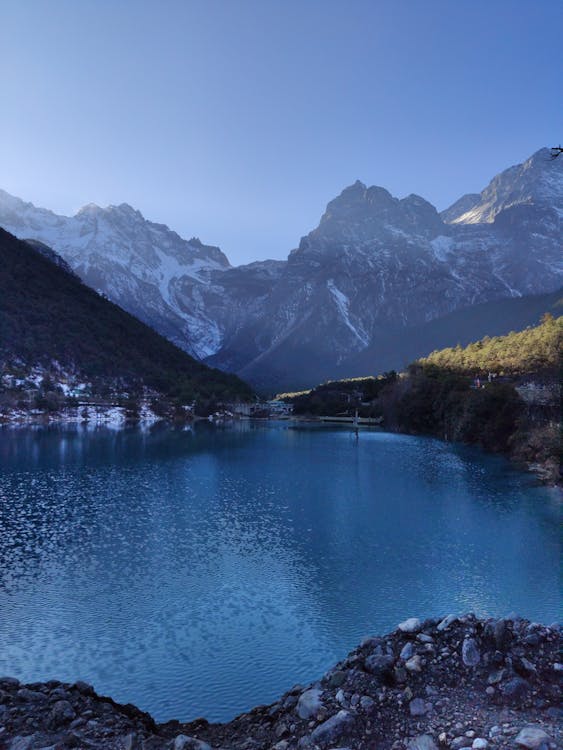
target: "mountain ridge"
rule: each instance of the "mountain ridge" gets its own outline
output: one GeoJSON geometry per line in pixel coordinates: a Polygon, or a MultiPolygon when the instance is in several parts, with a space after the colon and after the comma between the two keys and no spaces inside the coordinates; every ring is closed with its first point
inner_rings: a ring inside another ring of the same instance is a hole
{"type": "Polygon", "coordinates": [[[62,371],[92,382],[97,381],[101,390],[137,390],[145,388],[172,398],[190,401],[199,397],[252,397],[252,390],[237,377],[208,367],[195,359],[111,301],[105,299],[57,262],[55,254],[48,253],[35,242],[25,242],[0,228],[0,387],[3,370],[27,372],[36,367],[45,372],[62,371]]]}
{"type": "Polygon", "coordinates": [[[441,318],[457,310],[498,299],[555,292],[563,282],[560,221],[563,214],[563,160],[551,160],[549,149],[541,149],[524,162],[496,175],[480,194],[465,195],[441,213],[421,196],[394,197],[384,188],[357,181],[329,202],[317,227],[304,236],[285,261],[259,261],[234,268],[220,249],[193,239],[188,242],[164,225],[148,222],[130,205],[89,209],[83,217],[64,218],[14,199],[6,201],[0,192],[0,225],[34,238],[51,244],[86,282],[109,297],[196,357],[267,387],[296,384],[274,382],[274,375],[289,378],[301,364],[312,370],[313,383],[329,376],[374,343],[387,330],[401,330],[441,318]]]}

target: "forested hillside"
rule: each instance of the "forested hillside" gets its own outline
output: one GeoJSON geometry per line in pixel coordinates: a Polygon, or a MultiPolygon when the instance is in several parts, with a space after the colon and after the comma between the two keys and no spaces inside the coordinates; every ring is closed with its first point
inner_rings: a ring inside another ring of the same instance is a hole
{"type": "Polygon", "coordinates": [[[425,368],[432,366],[460,373],[472,374],[477,373],[523,374],[532,372],[537,373],[557,368],[560,360],[563,335],[563,316],[555,318],[549,312],[543,316],[541,324],[518,332],[512,332],[505,336],[486,337],[463,348],[459,346],[432,352],[429,356],[421,359],[416,363],[425,368]]]}
{"type": "Polygon", "coordinates": [[[563,331],[563,318],[545,314],[538,325],[503,336],[483,339],[464,348],[460,346],[435,352],[409,366],[405,372],[398,375],[393,372],[377,378],[361,378],[328,382],[308,391],[280,396],[293,404],[296,415],[352,415],[383,417],[385,429],[414,434],[427,434],[448,440],[477,444],[488,450],[506,453],[519,462],[535,466],[540,474],[549,481],[559,481],[560,429],[560,389],[558,381],[563,331]]]}
{"type": "Polygon", "coordinates": [[[30,368],[38,367],[45,371],[74,373],[87,380],[95,392],[148,388],[184,403],[197,399],[251,397],[251,389],[237,377],[208,367],[192,358],[146,325],[85,285],[73,274],[69,273],[33,246],[0,229],[0,370],[25,378],[30,368]]]}

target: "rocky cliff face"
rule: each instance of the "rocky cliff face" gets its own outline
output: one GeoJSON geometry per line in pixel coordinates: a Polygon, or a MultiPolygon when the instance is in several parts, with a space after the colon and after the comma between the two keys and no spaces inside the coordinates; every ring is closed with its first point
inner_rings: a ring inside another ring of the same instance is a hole
{"type": "Polygon", "coordinates": [[[370,372],[379,371],[377,348],[381,336],[409,337],[409,330],[459,310],[492,300],[553,291],[561,287],[563,275],[561,219],[563,212],[563,159],[551,160],[549,149],[541,149],[523,164],[500,173],[480,195],[466,195],[441,214],[419,195],[398,199],[383,188],[356,182],[329,203],[318,227],[305,236],[285,261],[263,261],[232,269],[220,249],[184,240],[164,226],[148,222],[129,206],[85,207],[74,218],[60,217],[0,193],[0,225],[17,235],[45,241],[61,254],[84,280],[195,355],[264,387],[313,384],[334,375],[357,375],[353,363],[361,352],[374,352],[370,372]]]}

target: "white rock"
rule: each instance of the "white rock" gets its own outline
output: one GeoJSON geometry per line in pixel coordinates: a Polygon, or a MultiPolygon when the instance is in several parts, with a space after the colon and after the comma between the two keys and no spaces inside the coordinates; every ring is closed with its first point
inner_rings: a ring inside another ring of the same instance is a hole
{"type": "Polygon", "coordinates": [[[408,750],[438,750],[437,746],[432,736],[428,734],[424,734],[416,736],[408,745],[408,750]]]}
{"type": "Polygon", "coordinates": [[[322,691],[318,689],[309,689],[302,693],[297,704],[296,711],[300,718],[306,720],[316,715],[317,713],[323,706],[321,699],[322,691]]]}
{"type": "Polygon", "coordinates": [[[196,738],[181,734],[175,738],[173,746],[174,750],[212,750],[210,745],[196,738]]]}
{"type": "Polygon", "coordinates": [[[442,631],[446,629],[454,622],[458,619],[455,615],[451,614],[447,616],[438,624],[437,628],[439,630],[437,631],[442,631]]]}
{"type": "Polygon", "coordinates": [[[417,633],[421,628],[421,621],[417,618],[409,618],[398,625],[399,630],[405,633],[417,633]]]}
{"type": "Polygon", "coordinates": [[[421,657],[418,655],[414,655],[412,658],[408,659],[405,665],[406,669],[412,672],[421,672],[422,670],[421,657]]]}

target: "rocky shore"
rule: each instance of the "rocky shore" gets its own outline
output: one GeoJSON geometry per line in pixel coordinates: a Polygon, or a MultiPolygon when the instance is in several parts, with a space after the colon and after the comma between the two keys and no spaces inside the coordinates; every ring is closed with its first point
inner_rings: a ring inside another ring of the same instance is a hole
{"type": "Polygon", "coordinates": [[[120,705],[98,694],[86,683],[64,684],[56,681],[23,685],[13,678],[0,678],[0,746],[1,750],[63,750],[67,748],[105,748],[113,750],[206,750],[376,750],[503,750],[553,750],[561,746],[563,713],[559,707],[562,665],[559,661],[559,627],[539,625],[520,618],[486,620],[471,615],[424,620],[409,618],[386,636],[370,637],[314,684],[294,687],[272,705],[257,707],[225,724],[211,724],[201,718],[186,724],[174,721],[158,725],[150,716],[131,705],[120,705]]]}

